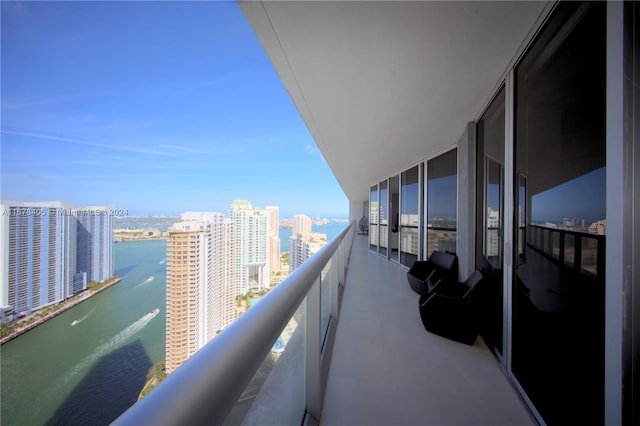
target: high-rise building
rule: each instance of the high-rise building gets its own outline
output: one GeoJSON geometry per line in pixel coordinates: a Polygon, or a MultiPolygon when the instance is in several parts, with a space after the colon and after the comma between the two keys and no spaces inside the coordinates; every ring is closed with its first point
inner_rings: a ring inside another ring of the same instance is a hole
{"type": "Polygon", "coordinates": [[[292,235],[300,234],[301,235],[311,233],[312,227],[311,217],[304,215],[294,215],[292,222],[292,235]]]}
{"type": "Polygon", "coordinates": [[[1,242],[0,265],[0,304],[9,320],[12,315],[28,314],[44,306],[61,301],[73,294],[72,284],[75,268],[75,218],[67,214],[69,207],[61,202],[3,202],[1,206],[0,225],[1,242]]]}
{"type": "Polygon", "coordinates": [[[279,229],[280,225],[279,216],[279,206],[266,206],[265,209],[268,216],[268,228],[267,232],[269,240],[269,263],[271,272],[279,271],[281,269],[280,252],[280,244],[279,229]]]}
{"type": "Polygon", "coordinates": [[[107,207],[86,207],[72,210],[73,216],[76,220],[76,249],[77,253],[76,270],[73,283],[74,292],[86,289],[86,283],[93,281],[98,282],[110,278],[113,274],[113,254],[112,217],[107,207]]]}
{"type": "Polygon", "coordinates": [[[232,223],[220,213],[206,212],[186,212],[181,217],[181,221],[174,224],[170,230],[167,249],[166,336],[166,372],[171,373],[232,321],[234,312],[234,289],[232,223]]]}
{"type": "Polygon", "coordinates": [[[312,233],[312,221],[307,215],[294,215],[292,223],[292,235],[289,239],[290,253],[290,271],[292,272],[308,259],[326,244],[326,234],[312,233]]]}
{"type": "Polygon", "coordinates": [[[588,231],[590,234],[605,235],[606,235],[606,220],[600,220],[593,223],[588,227],[588,231]]]}
{"type": "Polygon", "coordinates": [[[7,202],[2,203],[1,229],[2,251],[0,258],[0,304],[5,314],[3,320],[9,319],[14,315],[27,314],[49,304],[56,303],[87,289],[88,282],[105,280],[113,276],[112,223],[109,209],[102,207],[90,207],[77,209],[63,202],[7,202]]]}
{"type": "Polygon", "coordinates": [[[246,294],[250,289],[259,290],[267,288],[270,282],[270,269],[269,254],[270,248],[267,237],[267,230],[268,216],[265,211],[258,208],[253,208],[248,200],[235,200],[230,207],[230,217],[234,227],[234,245],[235,249],[234,264],[236,275],[236,295],[246,294]]]}

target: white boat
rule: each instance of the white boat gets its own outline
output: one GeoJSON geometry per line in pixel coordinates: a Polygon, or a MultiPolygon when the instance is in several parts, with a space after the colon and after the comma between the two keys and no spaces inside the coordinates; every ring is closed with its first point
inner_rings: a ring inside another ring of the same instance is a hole
{"type": "Polygon", "coordinates": [[[161,309],[157,308],[152,311],[149,313],[154,317],[161,311],[159,310],[161,309]]]}
{"type": "Polygon", "coordinates": [[[79,322],[78,320],[74,320],[71,324],[71,326],[74,326],[78,324],[79,322]]]}

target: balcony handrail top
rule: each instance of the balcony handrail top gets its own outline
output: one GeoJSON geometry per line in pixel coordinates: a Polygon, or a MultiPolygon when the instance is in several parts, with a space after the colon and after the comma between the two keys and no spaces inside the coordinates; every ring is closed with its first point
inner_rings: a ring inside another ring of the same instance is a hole
{"type": "Polygon", "coordinates": [[[151,392],[131,407],[111,424],[115,425],[175,425],[222,424],[271,349],[273,345],[312,287],[320,278],[322,271],[354,225],[350,223],[342,232],[299,267],[212,340],[186,361],[151,392]]]}
{"type": "Polygon", "coordinates": [[[572,230],[561,228],[556,228],[535,224],[527,224],[528,227],[551,231],[555,232],[559,232],[561,234],[568,234],[576,236],[582,236],[599,240],[605,240],[607,235],[596,234],[588,232],[572,230]]]}

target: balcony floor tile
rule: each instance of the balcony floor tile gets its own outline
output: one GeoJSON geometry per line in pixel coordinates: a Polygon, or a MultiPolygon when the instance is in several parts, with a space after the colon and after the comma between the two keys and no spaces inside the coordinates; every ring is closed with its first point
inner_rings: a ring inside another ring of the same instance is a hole
{"type": "Polygon", "coordinates": [[[535,421],[501,369],[498,363],[481,338],[471,347],[428,333],[421,323],[418,311],[418,295],[411,290],[406,279],[406,269],[368,250],[367,236],[357,235],[354,241],[331,362],[320,425],[351,425],[358,426],[381,425],[536,425],[535,421]]]}

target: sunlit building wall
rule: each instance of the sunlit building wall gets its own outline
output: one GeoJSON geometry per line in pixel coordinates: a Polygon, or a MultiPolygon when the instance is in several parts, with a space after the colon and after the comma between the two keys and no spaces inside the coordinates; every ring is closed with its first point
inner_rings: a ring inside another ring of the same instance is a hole
{"type": "MultiPolygon", "coordinates": [[[[74,235],[75,219],[68,214],[69,206],[60,202],[2,202],[0,210],[0,238],[1,242],[0,265],[0,305],[5,313],[28,314],[44,306],[62,301],[72,293],[71,285],[75,266],[75,239],[70,237],[74,235]]],[[[12,319],[9,314],[5,319],[12,319]]]]}
{"type": "Polygon", "coordinates": [[[310,217],[306,215],[294,215],[292,222],[292,235],[300,234],[302,235],[306,234],[311,233],[312,227],[312,222],[310,217]]]}
{"type": "Polygon", "coordinates": [[[309,233],[292,235],[289,239],[290,249],[290,271],[292,272],[296,269],[312,256],[327,243],[327,239],[326,234],[318,233],[313,233],[309,233]]]}
{"type": "Polygon", "coordinates": [[[271,272],[279,271],[281,269],[279,228],[280,228],[279,211],[279,206],[266,206],[265,210],[268,216],[268,234],[270,250],[269,251],[269,256],[270,260],[269,263],[271,272]]]}
{"type": "Polygon", "coordinates": [[[253,208],[248,200],[235,200],[230,206],[230,217],[234,227],[234,245],[235,249],[234,264],[236,275],[236,281],[235,290],[237,296],[245,294],[251,289],[260,290],[268,287],[270,283],[270,268],[269,259],[270,245],[268,244],[267,231],[268,216],[263,210],[253,208]]]}
{"type": "Polygon", "coordinates": [[[181,217],[181,222],[175,223],[170,230],[167,250],[166,343],[166,365],[167,373],[171,373],[232,321],[234,313],[234,291],[232,223],[220,213],[206,212],[186,212],[181,217]]]}
{"type": "MultiPolygon", "coordinates": [[[[86,274],[86,281],[89,282],[93,281],[98,282],[113,277],[113,249],[112,218],[109,207],[87,207],[72,210],[72,215],[75,219],[77,224],[76,235],[76,244],[77,256],[75,276],[76,275],[75,283],[79,276],[86,274]]],[[[78,283],[74,287],[74,292],[86,289],[86,282],[80,289],[78,283]]]]}

